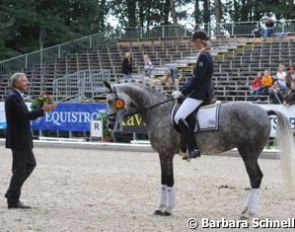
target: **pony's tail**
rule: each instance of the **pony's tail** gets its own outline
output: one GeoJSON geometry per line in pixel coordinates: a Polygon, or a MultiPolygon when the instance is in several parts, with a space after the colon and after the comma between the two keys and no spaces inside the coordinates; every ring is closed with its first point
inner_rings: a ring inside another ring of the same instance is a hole
{"type": "Polygon", "coordinates": [[[288,120],[281,112],[274,110],[270,110],[266,112],[269,114],[267,115],[276,115],[278,119],[277,123],[276,138],[276,142],[280,151],[280,158],[282,166],[283,173],[285,178],[286,178],[288,187],[291,191],[295,191],[295,149],[293,133],[290,127],[288,120]]]}

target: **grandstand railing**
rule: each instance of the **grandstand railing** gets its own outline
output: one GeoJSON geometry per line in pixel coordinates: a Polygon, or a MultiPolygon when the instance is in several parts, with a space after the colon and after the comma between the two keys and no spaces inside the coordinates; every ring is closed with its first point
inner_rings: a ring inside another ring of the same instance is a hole
{"type": "Polygon", "coordinates": [[[79,80],[78,82],[78,86],[79,90],[78,89],[79,98],[79,102],[90,100],[88,99],[93,100],[95,97],[105,93],[106,89],[102,81],[106,81],[110,82],[111,80],[111,74],[110,70],[100,70],[100,72],[96,73],[94,73],[86,77],[79,80]]]}
{"type": "MultiPolygon", "coordinates": [[[[199,24],[193,27],[188,28],[188,27],[180,25],[169,25],[150,27],[152,28],[141,27],[127,28],[121,31],[118,37],[122,39],[131,40],[141,39],[164,38],[191,36],[195,29],[202,29],[206,31],[211,37],[215,38],[221,36],[228,36],[232,37],[237,36],[253,36],[255,30],[264,29],[264,21],[248,21],[246,22],[238,22],[222,23],[218,24],[214,23],[206,24],[199,24]]],[[[282,32],[286,32],[295,33],[295,20],[284,20],[280,21],[275,21],[275,31],[278,33],[282,32]]]]}
{"type": "Polygon", "coordinates": [[[75,73],[67,75],[61,78],[56,79],[53,83],[54,88],[54,99],[57,101],[80,101],[78,102],[86,101],[90,99],[93,100],[96,95],[99,95],[105,92],[105,88],[102,81],[111,81],[111,74],[110,70],[101,69],[99,70],[83,70],[75,73]]]}
{"type": "Polygon", "coordinates": [[[94,69],[96,70],[85,70],[79,71],[75,73],[66,75],[64,77],[58,78],[53,81],[53,96],[55,101],[76,101],[78,100],[80,96],[79,91],[79,84],[81,79],[85,79],[93,74],[102,72],[102,70],[94,69]]]}

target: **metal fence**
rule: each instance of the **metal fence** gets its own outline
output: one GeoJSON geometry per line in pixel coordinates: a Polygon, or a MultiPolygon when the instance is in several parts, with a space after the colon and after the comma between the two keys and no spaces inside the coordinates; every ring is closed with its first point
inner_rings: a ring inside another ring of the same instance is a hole
{"type": "Polygon", "coordinates": [[[89,70],[84,70],[58,78],[53,82],[53,94],[55,101],[72,101],[79,102],[84,101],[88,99],[93,99],[95,95],[100,94],[106,90],[103,86],[103,80],[110,81],[111,73],[110,75],[110,70],[100,69],[91,69],[89,70]]]}
{"type": "MultiPolygon", "coordinates": [[[[166,38],[181,37],[191,36],[196,29],[203,29],[213,38],[221,36],[235,37],[236,36],[253,36],[255,30],[259,30],[264,29],[264,21],[248,21],[246,22],[238,22],[222,23],[218,24],[214,23],[208,24],[199,24],[193,27],[189,27],[180,25],[171,25],[157,26],[149,28],[142,27],[128,28],[121,30],[117,36],[117,38],[129,40],[144,39],[166,38]]],[[[295,33],[295,20],[285,20],[281,21],[275,21],[275,32],[279,33],[284,32],[295,33]]]]}
{"type": "Polygon", "coordinates": [[[73,101],[78,99],[79,97],[79,81],[84,78],[85,78],[95,73],[99,73],[101,71],[99,70],[83,70],[72,74],[65,75],[64,77],[58,78],[53,81],[53,94],[56,101],[73,101]]]}
{"type": "Polygon", "coordinates": [[[78,83],[79,93],[79,102],[81,102],[90,99],[94,99],[95,97],[105,93],[106,89],[104,86],[103,81],[111,81],[111,74],[110,70],[100,70],[100,72],[96,73],[94,73],[84,78],[80,79],[78,83]]]}

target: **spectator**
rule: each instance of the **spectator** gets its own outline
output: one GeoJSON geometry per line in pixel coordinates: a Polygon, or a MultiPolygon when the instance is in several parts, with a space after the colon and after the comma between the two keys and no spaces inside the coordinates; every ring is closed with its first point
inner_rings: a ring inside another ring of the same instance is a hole
{"type": "Polygon", "coordinates": [[[294,65],[290,65],[288,69],[287,78],[286,76],[287,87],[290,88],[291,86],[292,81],[295,81],[295,67],[294,65]]]}
{"type": "Polygon", "coordinates": [[[280,87],[281,91],[286,92],[288,88],[287,87],[287,82],[286,84],[287,79],[287,75],[285,71],[285,66],[282,64],[281,63],[278,67],[278,73],[277,71],[275,78],[273,79],[277,80],[278,83],[280,87]]]}
{"type": "Polygon", "coordinates": [[[165,73],[165,75],[161,77],[161,84],[167,87],[171,87],[173,83],[173,80],[171,70],[166,70],[165,73]]]}
{"type": "Polygon", "coordinates": [[[153,65],[148,55],[146,54],[143,56],[144,60],[144,71],[145,77],[150,77],[151,75],[152,69],[153,71],[153,65]]]}
{"type": "Polygon", "coordinates": [[[181,79],[177,79],[177,74],[180,74],[180,71],[175,67],[174,67],[170,68],[170,69],[172,80],[172,85],[174,86],[178,86],[179,84],[179,80],[181,79]]]}
{"type": "Polygon", "coordinates": [[[259,94],[264,95],[270,94],[269,93],[269,89],[272,85],[273,83],[273,79],[268,70],[264,70],[263,76],[261,80],[261,86],[259,90],[259,94]]]}
{"type": "Polygon", "coordinates": [[[171,72],[170,70],[165,70],[165,72],[163,76],[148,78],[147,76],[145,79],[146,82],[152,85],[163,85],[167,87],[170,87],[173,83],[171,72]]]}
{"type": "Polygon", "coordinates": [[[278,81],[274,81],[273,85],[272,86],[269,90],[270,102],[272,104],[282,104],[284,100],[283,90],[281,90],[280,85],[279,86],[278,81]]]}
{"type": "Polygon", "coordinates": [[[291,83],[291,89],[289,89],[285,97],[284,104],[285,106],[294,105],[295,103],[295,83],[294,79],[291,83]]]}
{"type": "Polygon", "coordinates": [[[259,94],[259,90],[261,86],[261,83],[262,73],[263,72],[259,71],[254,78],[253,82],[251,84],[250,89],[250,93],[253,97],[254,102],[256,100],[257,100],[259,94]]]}
{"type": "Polygon", "coordinates": [[[266,29],[264,30],[263,37],[263,41],[266,42],[267,38],[270,37],[274,34],[274,30],[275,24],[273,19],[272,16],[268,16],[270,17],[267,17],[265,24],[266,29]]]}
{"type": "Polygon", "coordinates": [[[131,77],[132,69],[132,60],[131,53],[126,51],[125,56],[122,63],[122,69],[123,77],[125,78],[129,78],[131,77]]]}

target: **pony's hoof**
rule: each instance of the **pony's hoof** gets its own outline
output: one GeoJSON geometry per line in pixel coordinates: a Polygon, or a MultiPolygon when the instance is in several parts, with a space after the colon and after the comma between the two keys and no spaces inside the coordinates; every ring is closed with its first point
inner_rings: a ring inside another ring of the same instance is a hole
{"type": "Polygon", "coordinates": [[[192,160],[187,156],[188,155],[184,156],[183,155],[182,160],[187,160],[185,161],[190,162],[192,160]]]}
{"type": "Polygon", "coordinates": [[[171,216],[173,214],[169,213],[171,212],[165,211],[161,214],[164,216],[171,216]]]}
{"type": "Polygon", "coordinates": [[[249,220],[249,218],[246,214],[242,214],[240,217],[240,220],[249,220]]]}
{"type": "Polygon", "coordinates": [[[252,220],[255,216],[255,214],[246,212],[247,213],[242,213],[240,217],[240,220],[252,220]]]}
{"type": "Polygon", "coordinates": [[[163,216],[163,212],[160,210],[155,210],[153,214],[154,215],[159,216],[163,216]]]}

